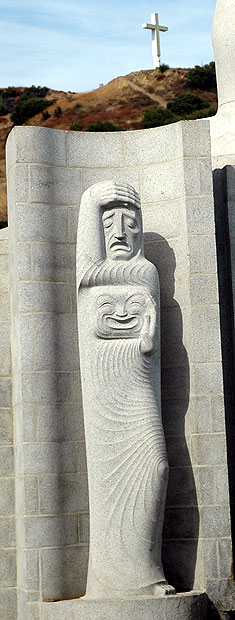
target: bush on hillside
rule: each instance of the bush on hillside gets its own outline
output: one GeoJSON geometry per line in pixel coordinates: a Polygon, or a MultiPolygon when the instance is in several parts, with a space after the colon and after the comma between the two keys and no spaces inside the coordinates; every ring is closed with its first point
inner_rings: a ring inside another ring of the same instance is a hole
{"type": "Polygon", "coordinates": [[[11,119],[15,125],[21,125],[28,120],[28,119],[41,112],[52,103],[51,101],[36,97],[30,98],[24,98],[23,95],[15,105],[14,109],[11,115],[11,119]]]}
{"type": "Polygon", "coordinates": [[[207,91],[216,92],[217,88],[216,78],[215,63],[213,61],[208,64],[201,66],[197,65],[192,69],[189,70],[186,77],[186,84],[187,88],[198,89],[207,91]]]}
{"type": "Polygon", "coordinates": [[[195,110],[200,110],[209,107],[210,103],[206,100],[203,100],[200,96],[194,93],[186,93],[178,96],[173,100],[167,103],[167,109],[173,113],[182,117],[192,113],[195,110]]]}
{"type": "Polygon", "coordinates": [[[158,107],[160,108],[155,108],[151,110],[146,111],[141,122],[142,127],[143,129],[165,125],[173,123],[179,120],[170,110],[163,108],[158,107]]]}
{"type": "Polygon", "coordinates": [[[118,131],[124,131],[124,128],[116,125],[109,121],[97,121],[99,122],[89,124],[86,130],[86,131],[95,132],[106,132],[111,131],[109,132],[118,131]]]}
{"type": "Polygon", "coordinates": [[[73,131],[82,131],[83,129],[83,127],[79,122],[75,121],[73,122],[72,122],[69,129],[73,131]]]}
{"type": "Polygon", "coordinates": [[[169,69],[169,65],[164,63],[160,64],[160,68],[159,66],[160,73],[164,73],[165,72],[169,69]]]}
{"type": "Polygon", "coordinates": [[[44,87],[32,85],[33,86],[24,88],[24,90],[22,94],[22,97],[26,98],[27,97],[29,99],[37,97],[38,98],[45,98],[45,97],[48,92],[48,87],[44,86],[44,87]]]}
{"type": "Polygon", "coordinates": [[[57,119],[58,118],[62,115],[62,108],[59,106],[57,106],[54,111],[54,115],[57,119]]]}
{"type": "Polygon", "coordinates": [[[215,116],[215,115],[217,112],[217,108],[213,107],[215,106],[211,106],[208,108],[200,110],[196,110],[186,118],[189,120],[195,120],[210,117],[215,116]]]}

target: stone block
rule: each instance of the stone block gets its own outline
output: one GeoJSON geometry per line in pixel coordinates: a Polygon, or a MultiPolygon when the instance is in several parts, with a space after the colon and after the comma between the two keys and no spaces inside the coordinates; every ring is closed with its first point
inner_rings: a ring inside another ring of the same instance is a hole
{"type": "Polygon", "coordinates": [[[215,539],[207,539],[203,540],[203,549],[204,571],[207,579],[214,579],[218,578],[218,571],[217,548],[217,543],[215,539]]]}
{"type": "Polygon", "coordinates": [[[1,515],[0,520],[0,547],[15,547],[16,545],[15,523],[15,517],[9,517],[11,516],[3,517],[1,515]]]}
{"type": "Polygon", "coordinates": [[[211,166],[211,161],[209,157],[208,158],[204,158],[198,161],[199,172],[200,186],[200,194],[208,195],[209,193],[213,193],[213,182],[211,166]]]}
{"type": "Polygon", "coordinates": [[[197,122],[193,121],[182,121],[181,124],[182,131],[183,151],[184,157],[210,157],[211,142],[210,137],[210,124],[209,120],[197,120],[197,122]]]}
{"type": "Polygon", "coordinates": [[[12,587],[16,586],[16,552],[12,549],[8,549],[0,548],[0,579],[1,587],[12,587]]]}
{"type": "MultiPolygon", "coordinates": [[[[30,166],[30,178],[31,200],[32,203],[46,203],[52,205],[78,205],[81,197],[81,174],[79,170],[74,170],[70,168],[63,168],[51,166],[37,166],[30,166]]],[[[54,223],[57,224],[57,220],[55,219],[54,223]]]]}
{"type": "Polygon", "coordinates": [[[0,407],[0,445],[8,444],[12,444],[13,442],[13,437],[12,418],[12,413],[11,409],[1,409],[0,407]]]}
{"type": "Polygon", "coordinates": [[[9,320],[10,316],[9,297],[9,292],[0,292],[0,317],[3,318],[5,319],[3,320],[9,320]]]}
{"type": "Polygon", "coordinates": [[[224,434],[210,434],[204,433],[206,434],[195,436],[197,435],[192,436],[191,444],[192,448],[192,460],[194,465],[216,465],[223,464],[226,453],[225,437],[224,434]]]}
{"type": "Polygon", "coordinates": [[[166,602],[166,609],[167,619],[172,620],[181,620],[186,619],[191,620],[207,620],[208,616],[207,611],[207,598],[206,594],[197,593],[199,594],[193,593],[185,593],[177,595],[173,597],[167,597],[166,602]]]}
{"type": "Polygon", "coordinates": [[[210,506],[208,507],[201,507],[200,512],[201,534],[203,538],[214,538],[229,537],[231,532],[230,531],[230,521],[229,506],[210,506]]]}
{"type": "Polygon", "coordinates": [[[211,401],[212,423],[212,430],[215,432],[225,432],[225,428],[224,407],[224,399],[223,395],[219,395],[215,394],[216,395],[211,395],[211,401]]]}
{"type": "Polygon", "coordinates": [[[14,425],[15,439],[15,443],[31,442],[36,441],[37,427],[37,416],[36,405],[23,403],[14,408],[14,425]]]}
{"type": "Polygon", "coordinates": [[[220,577],[223,579],[229,578],[233,578],[233,568],[232,547],[232,543],[230,538],[226,539],[220,538],[218,541],[219,566],[220,577]]]}
{"type": "Polygon", "coordinates": [[[199,467],[198,470],[199,492],[199,503],[203,505],[211,505],[215,504],[215,490],[214,471],[214,467],[199,467]]]}
{"type": "Polygon", "coordinates": [[[19,515],[34,515],[38,514],[39,503],[38,492],[38,481],[37,477],[29,476],[25,476],[21,478],[17,476],[16,493],[16,513],[19,515]]]}
{"type": "Polygon", "coordinates": [[[196,404],[195,409],[196,427],[197,433],[201,434],[202,433],[212,433],[212,420],[211,405],[210,396],[205,395],[203,396],[197,396],[195,403],[196,404]]]}
{"type": "Polygon", "coordinates": [[[195,390],[195,394],[202,395],[217,393],[223,393],[223,384],[222,367],[222,363],[218,362],[213,362],[205,364],[195,364],[194,368],[191,369],[194,371],[195,390]]]}
{"type": "Polygon", "coordinates": [[[29,166],[27,165],[17,164],[14,168],[12,172],[14,175],[15,190],[16,194],[15,193],[16,202],[25,202],[29,201],[30,197],[29,190],[29,166]]]}
{"type": "Polygon", "coordinates": [[[148,203],[168,201],[174,199],[176,199],[184,195],[184,175],[183,162],[180,160],[164,163],[159,163],[156,165],[151,165],[142,169],[142,199],[143,203],[148,203]]]}
{"type": "Polygon", "coordinates": [[[192,305],[208,305],[212,303],[218,303],[218,288],[216,275],[200,275],[194,274],[190,276],[190,287],[191,301],[192,305]]]}
{"type": "Polygon", "coordinates": [[[191,358],[192,362],[206,362],[207,360],[206,333],[206,324],[205,309],[203,306],[191,307],[191,358]]]}
{"type": "Polygon", "coordinates": [[[4,446],[0,446],[0,476],[9,476],[13,474],[14,474],[14,458],[13,447],[4,446]]]}
{"type": "Polygon", "coordinates": [[[78,369],[78,346],[77,321],[75,315],[62,315],[58,316],[42,315],[38,315],[35,321],[34,332],[34,369],[40,371],[45,370],[72,371],[78,369]]]}
{"type": "Polygon", "coordinates": [[[187,398],[189,395],[189,370],[187,362],[185,366],[179,367],[175,366],[164,368],[162,368],[162,398],[187,398]]]}
{"type": "Polygon", "coordinates": [[[1,588],[0,591],[0,617],[5,620],[17,620],[17,601],[16,588],[1,588]]]}
{"type": "MultiPolygon", "coordinates": [[[[9,472],[7,471],[6,473],[8,477],[5,478],[1,477],[0,480],[0,514],[3,515],[9,515],[14,514],[14,477],[10,478],[9,476],[9,472]]],[[[13,475],[13,470],[12,473],[13,475]]]]}
{"type": "MultiPolygon", "coordinates": [[[[33,351],[34,343],[34,324],[37,320],[34,314],[30,314],[20,315],[18,320],[19,330],[19,345],[15,343],[15,347],[20,347],[19,351],[20,363],[20,371],[29,371],[34,370],[34,349],[33,351]]],[[[15,401],[19,403],[19,400],[15,401]]]]}
{"type": "Polygon", "coordinates": [[[81,442],[77,442],[76,446],[77,452],[77,471],[81,473],[83,472],[87,472],[87,468],[86,449],[85,442],[83,441],[79,441],[81,442]]]}
{"type": "Polygon", "coordinates": [[[89,513],[81,513],[78,518],[79,520],[79,539],[80,543],[84,544],[88,544],[89,542],[89,513]]]}
{"type": "Polygon", "coordinates": [[[121,620],[122,617],[121,612],[121,601],[88,601],[81,599],[76,601],[73,600],[69,601],[61,601],[57,603],[47,603],[41,604],[41,620],[67,620],[71,620],[76,618],[80,620],[111,620],[121,620]]]}
{"type": "Polygon", "coordinates": [[[143,227],[145,233],[150,232],[157,232],[157,234],[167,238],[176,237],[180,232],[180,225],[181,217],[180,219],[181,204],[181,200],[170,200],[172,201],[154,204],[147,204],[143,206],[143,227]]]}
{"type": "Polygon", "coordinates": [[[229,504],[229,491],[228,474],[228,470],[226,465],[222,464],[221,466],[216,467],[214,472],[215,478],[215,483],[216,503],[219,504],[229,504]]]}
{"type": "Polygon", "coordinates": [[[86,547],[71,546],[62,548],[46,549],[41,550],[42,589],[42,594],[43,600],[51,599],[73,598],[77,598],[85,593],[88,556],[88,551],[86,547]]]}
{"type": "Polygon", "coordinates": [[[32,276],[33,280],[39,280],[67,282],[75,282],[75,245],[57,244],[53,245],[33,243],[32,258],[32,276]]]}
{"type": "MultiPolygon", "coordinates": [[[[198,162],[193,159],[186,159],[183,161],[184,171],[184,188],[186,196],[191,196],[196,197],[200,192],[200,184],[199,169],[198,162]]],[[[211,176],[212,179],[212,173],[211,176]]],[[[212,186],[211,189],[212,191],[212,186]]],[[[208,194],[208,189],[207,192],[208,194]]]]}
{"type": "Polygon", "coordinates": [[[61,513],[76,513],[79,511],[87,510],[88,504],[88,493],[86,476],[78,474],[67,474],[63,475],[45,476],[41,477],[39,482],[40,498],[40,513],[44,514],[61,513]]]}
{"type": "Polygon", "coordinates": [[[127,601],[123,600],[121,604],[122,614],[122,619],[125,620],[143,620],[143,618],[147,620],[154,620],[157,618],[161,618],[161,620],[165,620],[166,616],[166,598],[153,599],[149,598],[145,598],[144,600],[137,599],[132,601],[128,600],[127,601]]]}
{"type": "Polygon", "coordinates": [[[97,182],[108,180],[112,180],[117,183],[128,183],[134,187],[138,193],[140,190],[139,170],[136,168],[127,167],[129,168],[110,168],[86,169],[82,169],[82,190],[83,192],[92,185],[97,182]]]}
{"type": "Polygon", "coordinates": [[[71,310],[70,289],[69,285],[60,283],[36,282],[23,282],[18,284],[19,298],[19,312],[37,312],[54,313],[58,314],[63,313],[69,313],[71,310]]]}
{"type": "Polygon", "coordinates": [[[75,206],[77,207],[70,207],[68,210],[68,215],[69,235],[69,242],[75,244],[76,244],[77,240],[77,230],[78,224],[79,206],[75,206]]]}
{"type": "Polygon", "coordinates": [[[42,372],[27,372],[22,373],[22,389],[23,399],[27,402],[42,402],[47,401],[62,402],[73,401],[73,378],[71,373],[44,371],[42,372]]]}
{"type": "Polygon", "coordinates": [[[68,515],[58,516],[47,515],[49,516],[19,517],[17,520],[17,530],[20,543],[24,548],[43,547],[51,547],[69,545],[76,545],[78,541],[77,523],[77,519],[76,515],[68,515]]]}
{"type": "Polygon", "coordinates": [[[9,290],[9,279],[8,260],[8,256],[2,255],[0,255],[0,264],[1,284],[1,293],[10,291],[9,290]]]}
{"type": "Polygon", "coordinates": [[[34,162],[48,164],[50,163],[62,166],[66,166],[65,137],[67,132],[41,127],[23,126],[25,127],[14,127],[11,138],[8,143],[8,165],[10,166],[17,162],[34,162]],[[14,146],[12,143],[14,139],[14,146]]]}
{"type": "Polygon", "coordinates": [[[190,231],[190,235],[211,234],[213,235],[215,232],[214,215],[214,208],[213,195],[211,194],[205,196],[189,197],[186,198],[186,213],[188,230],[190,231]]]}
{"type": "Polygon", "coordinates": [[[124,166],[123,155],[123,134],[118,132],[114,134],[104,133],[87,133],[69,132],[67,135],[67,165],[72,167],[93,168],[94,162],[98,163],[99,168],[112,168],[124,166]]]}
{"type": "Polygon", "coordinates": [[[18,242],[15,246],[10,256],[10,260],[12,263],[13,259],[12,253],[14,252],[15,258],[15,264],[14,268],[15,270],[14,275],[14,279],[23,280],[31,280],[31,243],[23,241],[25,242],[18,242]]]}
{"type": "Polygon", "coordinates": [[[222,359],[221,345],[220,332],[220,320],[219,305],[212,305],[206,307],[206,315],[207,337],[208,361],[218,361],[222,359]]]}
{"type": "Polygon", "coordinates": [[[22,380],[21,373],[20,373],[17,368],[17,374],[14,374],[14,381],[12,381],[12,402],[13,406],[20,404],[22,401],[22,380]]]}
{"type": "Polygon", "coordinates": [[[27,607],[30,620],[40,620],[40,606],[39,602],[35,602],[33,603],[27,603],[27,607]]]}
{"type": "Polygon", "coordinates": [[[182,127],[181,123],[175,123],[175,124],[149,129],[145,131],[134,131],[124,135],[125,145],[125,162],[127,166],[139,166],[152,164],[156,162],[165,162],[182,157],[182,127]]]}
{"type": "Polygon", "coordinates": [[[49,403],[45,404],[41,403],[37,405],[38,415],[38,437],[39,441],[67,441],[83,439],[83,424],[76,405],[72,403],[49,403]]]}
{"type": "Polygon", "coordinates": [[[167,505],[172,507],[175,506],[195,506],[197,503],[196,489],[195,482],[195,474],[191,466],[186,467],[177,467],[170,469],[169,476],[168,488],[167,493],[167,505]]]}
{"type": "Polygon", "coordinates": [[[183,539],[181,538],[187,539],[187,538],[191,539],[196,538],[198,532],[197,529],[197,517],[196,510],[192,507],[185,507],[166,508],[165,512],[165,516],[163,532],[163,536],[164,540],[171,539],[183,539]]]}
{"type": "Polygon", "coordinates": [[[18,205],[16,208],[17,240],[19,241],[52,242],[64,243],[68,242],[68,212],[66,208],[59,206],[49,206],[41,204],[39,205],[18,205]]]}
{"type": "MultiPolygon", "coordinates": [[[[164,398],[166,399],[162,399],[162,413],[163,423],[165,435],[168,439],[168,436],[180,436],[183,438],[185,435],[185,415],[187,418],[189,409],[189,404],[188,399],[173,399],[175,398],[170,399],[164,398]]],[[[193,432],[191,425],[190,426],[190,432],[193,432]]]]}
{"type": "Polygon", "coordinates": [[[73,443],[69,442],[61,444],[57,443],[44,443],[29,444],[25,444],[21,446],[16,446],[16,469],[19,475],[23,474],[58,473],[71,473],[75,472],[76,466],[75,451],[75,447],[73,443]]]}

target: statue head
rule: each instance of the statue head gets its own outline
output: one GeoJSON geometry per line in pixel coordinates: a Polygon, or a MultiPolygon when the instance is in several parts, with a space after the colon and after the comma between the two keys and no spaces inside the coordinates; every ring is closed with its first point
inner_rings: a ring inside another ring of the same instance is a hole
{"type": "Polygon", "coordinates": [[[138,254],[141,248],[142,238],[142,231],[140,214],[136,208],[126,203],[115,203],[104,209],[102,219],[104,234],[106,254],[108,259],[117,260],[128,260],[138,254]]]}
{"type": "Polygon", "coordinates": [[[105,250],[107,259],[125,261],[135,256],[141,251],[142,245],[142,221],[140,207],[140,200],[138,194],[131,186],[117,183],[110,181],[103,185],[104,192],[100,197],[102,204],[102,221],[105,250]]]}

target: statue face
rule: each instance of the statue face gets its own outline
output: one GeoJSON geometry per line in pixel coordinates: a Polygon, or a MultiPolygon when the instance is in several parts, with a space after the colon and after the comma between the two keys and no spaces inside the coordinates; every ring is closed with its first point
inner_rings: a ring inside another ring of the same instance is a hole
{"type": "Polygon", "coordinates": [[[141,247],[141,236],[142,238],[141,221],[140,216],[137,209],[120,204],[113,207],[105,209],[102,217],[104,232],[106,252],[107,258],[114,260],[128,260],[137,254],[141,247]]]}
{"type": "Polygon", "coordinates": [[[95,300],[95,313],[97,317],[95,332],[99,337],[107,339],[124,338],[136,338],[140,333],[143,323],[146,310],[147,299],[142,291],[137,290],[130,294],[130,288],[118,287],[117,291],[108,292],[104,289],[102,293],[97,296],[95,300]]]}

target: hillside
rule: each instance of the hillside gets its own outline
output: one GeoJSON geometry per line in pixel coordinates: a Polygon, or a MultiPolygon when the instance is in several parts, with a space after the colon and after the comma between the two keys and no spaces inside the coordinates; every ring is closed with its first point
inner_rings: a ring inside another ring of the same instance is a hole
{"type": "MultiPolygon", "coordinates": [[[[121,128],[128,130],[140,129],[144,112],[158,107],[165,108],[168,102],[183,93],[189,92],[185,85],[185,78],[189,69],[170,68],[162,74],[159,69],[134,72],[122,77],[118,77],[107,84],[87,93],[79,93],[48,90],[45,100],[53,101],[49,106],[45,105],[45,109],[28,120],[23,124],[42,126],[60,129],[70,129],[73,122],[82,130],[86,130],[89,124],[100,121],[110,121],[121,128]]],[[[9,114],[0,115],[0,221],[7,221],[6,192],[5,165],[5,142],[13,124],[9,114]]],[[[208,101],[208,105],[216,106],[216,95],[212,92],[198,89],[194,91],[208,101]]],[[[24,92],[23,88],[18,87],[12,100],[11,111],[19,99],[20,95],[24,92]]]]}

